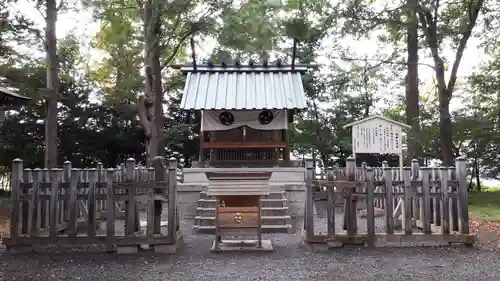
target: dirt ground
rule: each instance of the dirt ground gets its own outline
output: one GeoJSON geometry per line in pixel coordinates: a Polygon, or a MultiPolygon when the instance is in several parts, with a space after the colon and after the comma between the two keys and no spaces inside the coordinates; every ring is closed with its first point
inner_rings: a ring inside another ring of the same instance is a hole
{"type": "Polygon", "coordinates": [[[332,250],[326,253],[310,252],[301,245],[301,236],[297,234],[284,234],[264,235],[273,242],[275,251],[263,253],[214,253],[209,250],[213,240],[212,235],[192,235],[189,231],[190,225],[181,225],[185,233],[184,244],[176,254],[170,255],[145,252],[132,255],[119,255],[83,249],[85,252],[70,252],[65,250],[53,249],[49,251],[11,252],[0,252],[0,280],[22,280],[33,281],[38,280],[57,281],[61,280],[152,281],[186,280],[201,281],[252,281],[261,280],[284,281],[313,281],[336,280],[361,281],[374,279],[388,281],[418,281],[469,280],[496,281],[500,280],[500,251],[494,252],[463,247],[383,248],[346,247],[332,250]]]}
{"type": "Polygon", "coordinates": [[[7,208],[0,208],[0,244],[1,246],[2,237],[7,236],[9,232],[8,233],[9,229],[8,229],[10,224],[9,221],[9,214],[10,210],[7,208]]]}
{"type": "Polygon", "coordinates": [[[475,244],[476,248],[483,249],[493,251],[500,251],[500,221],[470,220],[469,226],[471,233],[475,233],[477,236],[477,240],[475,244]]]}

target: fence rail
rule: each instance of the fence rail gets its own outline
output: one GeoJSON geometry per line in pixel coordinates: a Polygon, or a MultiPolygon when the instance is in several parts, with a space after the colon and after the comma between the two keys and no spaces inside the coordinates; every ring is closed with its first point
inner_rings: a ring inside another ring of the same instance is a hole
{"type": "Polygon", "coordinates": [[[326,180],[318,180],[311,162],[306,162],[307,176],[307,189],[304,231],[305,240],[311,243],[342,244],[346,243],[375,245],[380,242],[417,243],[458,243],[473,244],[474,236],[469,234],[466,171],[466,159],[457,158],[455,167],[441,167],[436,169],[419,166],[417,161],[413,161],[411,167],[397,168],[384,167],[380,168],[356,167],[354,159],[348,158],[345,167],[327,171],[326,180]],[[324,234],[319,234],[315,231],[313,206],[320,196],[326,198],[327,228],[324,234]],[[340,229],[335,227],[338,219],[342,220],[340,229]],[[401,221],[402,232],[397,231],[399,219],[401,221]],[[336,207],[339,201],[343,203],[343,210],[336,207]],[[317,191],[319,186],[321,191],[317,191]]]}
{"type": "Polygon", "coordinates": [[[10,237],[2,239],[6,247],[40,244],[104,244],[110,252],[117,247],[128,246],[137,247],[144,244],[155,246],[176,244],[179,227],[176,205],[177,160],[165,161],[163,157],[155,157],[152,168],[136,167],[134,158],[128,159],[125,164],[117,168],[104,169],[100,163],[97,168],[85,169],[72,168],[70,162],[65,162],[62,169],[23,169],[23,162],[19,159],[13,160],[12,185],[12,203],[10,237]],[[163,202],[168,205],[167,216],[162,216],[163,202]],[[146,217],[146,226],[141,225],[142,217],[146,217]],[[162,220],[167,222],[166,232],[162,225],[162,220]]]}

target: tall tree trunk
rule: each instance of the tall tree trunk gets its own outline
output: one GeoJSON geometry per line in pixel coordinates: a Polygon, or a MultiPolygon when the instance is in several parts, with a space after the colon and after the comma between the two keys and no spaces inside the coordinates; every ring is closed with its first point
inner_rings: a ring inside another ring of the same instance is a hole
{"type": "Polygon", "coordinates": [[[475,157],[474,162],[475,175],[476,185],[476,189],[477,191],[481,191],[482,187],[481,186],[480,174],[479,167],[478,159],[476,158],[475,157]]]}
{"type": "MultiPolygon", "coordinates": [[[[418,159],[421,152],[421,146],[418,137],[420,132],[419,113],[419,102],[418,79],[418,22],[415,8],[411,8],[408,12],[407,43],[407,72],[405,84],[406,90],[406,122],[411,127],[408,139],[408,159],[418,159]]],[[[416,7],[418,4],[418,0],[407,0],[408,7],[416,7]]]]}
{"type": "Polygon", "coordinates": [[[46,168],[52,168],[57,166],[58,154],[57,110],[58,96],[58,82],[59,84],[58,71],[57,42],[56,33],[57,11],[56,0],[46,0],[46,26],[45,33],[46,65],[46,85],[47,89],[46,104],[45,135],[45,151],[44,164],[46,168]]]}
{"type": "Polygon", "coordinates": [[[440,132],[440,144],[442,157],[442,161],[444,166],[453,166],[454,155],[453,150],[454,146],[452,138],[452,127],[451,116],[449,107],[450,103],[450,98],[451,94],[448,89],[439,89],[439,108],[440,120],[439,124],[440,132]]]}
{"type": "Polygon", "coordinates": [[[448,82],[445,81],[445,68],[444,61],[440,54],[439,36],[439,31],[437,22],[438,18],[438,12],[439,6],[434,7],[434,15],[430,9],[419,5],[417,7],[419,20],[422,26],[426,41],[432,55],[434,61],[435,79],[436,77],[439,98],[440,130],[440,142],[442,161],[444,166],[449,166],[453,165],[453,149],[451,116],[449,106],[456,83],[457,79],[457,73],[468,41],[471,36],[479,14],[484,4],[484,0],[476,0],[469,3],[467,10],[467,18],[465,18],[467,25],[464,26],[455,55],[455,60],[452,65],[448,82]]]}
{"type": "Polygon", "coordinates": [[[164,154],[163,141],[164,137],[163,110],[163,100],[161,76],[161,71],[159,39],[161,35],[161,30],[160,5],[159,0],[147,0],[145,4],[144,15],[145,56],[146,72],[145,95],[140,97],[138,103],[139,116],[143,127],[145,131],[147,160],[148,165],[150,165],[153,157],[164,154]]]}

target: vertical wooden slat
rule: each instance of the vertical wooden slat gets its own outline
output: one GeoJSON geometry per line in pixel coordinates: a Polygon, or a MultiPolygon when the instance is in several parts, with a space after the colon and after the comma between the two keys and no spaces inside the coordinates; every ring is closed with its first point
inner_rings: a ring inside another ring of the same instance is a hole
{"type": "MultiPolygon", "coordinates": [[[[432,221],[436,226],[440,226],[441,224],[441,211],[440,202],[441,198],[434,197],[432,200],[433,201],[432,208],[433,217],[432,221]]],[[[432,169],[432,178],[435,182],[440,180],[439,173],[439,168],[434,168],[436,169],[432,169]]],[[[431,189],[435,194],[440,193],[441,188],[439,183],[436,183],[432,184],[432,189],[431,189]]]]}
{"type": "Polygon", "coordinates": [[[114,194],[113,181],[115,177],[114,173],[116,171],[111,168],[107,170],[106,177],[106,203],[108,207],[106,210],[106,237],[107,251],[110,252],[114,251],[115,237],[115,221],[114,194]]]}
{"type": "Polygon", "coordinates": [[[306,171],[306,198],[305,207],[304,226],[306,233],[308,239],[314,235],[314,223],[313,219],[314,213],[313,190],[314,167],[312,159],[306,159],[305,163],[306,171]]]}
{"type": "Polygon", "coordinates": [[[374,178],[374,172],[372,168],[367,168],[366,173],[366,189],[367,195],[366,199],[367,217],[367,223],[368,247],[374,247],[376,241],[375,226],[374,203],[375,199],[374,194],[375,189],[374,178]]]}
{"type": "Polygon", "coordinates": [[[37,219],[36,217],[37,223],[37,227],[39,230],[42,229],[42,206],[41,202],[44,201],[40,199],[40,195],[43,195],[43,188],[44,180],[43,173],[42,169],[38,168],[34,168],[36,169],[33,169],[34,180],[38,180],[38,193],[39,195],[38,202],[37,206],[33,206],[37,208],[37,219]]]}
{"type": "MultiPolygon", "coordinates": [[[[151,187],[147,189],[148,198],[147,203],[147,234],[149,237],[153,237],[155,233],[155,205],[154,207],[155,201],[154,202],[155,196],[156,186],[154,182],[151,187]]],[[[146,174],[142,179],[144,183],[149,184],[150,182],[148,175],[146,174]]],[[[161,213],[160,215],[160,220],[161,218],[161,213]]]]}
{"type": "Polygon", "coordinates": [[[57,229],[58,205],[59,185],[62,173],[62,169],[54,168],[50,172],[50,180],[51,184],[49,210],[49,218],[50,236],[53,237],[57,236],[57,229]]]}
{"type": "MultiPolygon", "coordinates": [[[[328,184],[326,188],[327,196],[327,226],[328,236],[332,236],[335,235],[335,203],[336,199],[334,187],[332,184],[328,184]]],[[[331,183],[334,179],[333,168],[329,167],[326,172],[326,180],[331,183]]]]}
{"type": "MultiPolygon", "coordinates": [[[[451,194],[453,194],[452,198],[450,198],[450,207],[449,205],[450,211],[450,231],[455,232],[459,231],[458,230],[458,197],[457,199],[458,191],[458,186],[455,184],[453,184],[450,190],[451,194]]],[[[456,180],[455,167],[452,166],[448,168],[448,179],[454,182],[456,182],[456,180]]]]}
{"type": "Polygon", "coordinates": [[[88,210],[88,223],[87,234],[90,238],[91,237],[95,236],[97,225],[96,226],[97,221],[96,214],[96,190],[97,174],[97,170],[95,169],[90,169],[88,174],[89,176],[89,186],[87,206],[88,210]]]}
{"type": "Polygon", "coordinates": [[[11,181],[12,179],[11,190],[11,203],[10,224],[11,222],[10,229],[10,238],[19,238],[19,224],[21,219],[20,216],[20,198],[22,177],[23,163],[22,159],[14,159],[12,163],[12,176],[11,181]]]}
{"type": "Polygon", "coordinates": [[[177,228],[176,224],[177,220],[177,210],[176,197],[177,179],[176,177],[177,161],[175,158],[171,158],[168,162],[168,203],[169,201],[168,208],[168,234],[171,243],[175,243],[177,238],[176,235],[177,228]]]}
{"type": "MultiPolygon", "coordinates": [[[[412,214],[413,218],[417,220],[420,219],[420,215],[421,197],[419,196],[415,196],[412,201],[412,214]]],[[[411,162],[411,181],[417,181],[419,178],[419,164],[418,160],[414,159],[411,162]]],[[[421,186],[414,186],[416,187],[412,188],[413,192],[414,195],[420,193],[421,193],[421,186]]]]}
{"type": "Polygon", "coordinates": [[[384,185],[385,197],[385,204],[386,226],[386,230],[387,234],[393,234],[394,232],[394,218],[393,214],[394,208],[393,203],[393,194],[392,173],[392,169],[389,167],[384,167],[384,175],[385,181],[384,185]]]}
{"type": "MultiPolygon", "coordinates": [[[[357,233],[357,198],[352,196],[352,193],[356,190],[352,188],[346,188],[344,191],[346,195],[345,206],[344,218],[344,223],[346,227],[347,235],[351,237],[357,233]]],[[[350,157],[346,159],[346,175],[348,181],[354,181],[355,179],[356,163],[354,157],[350,157]]]]}
{"type": "MultiPolygon", "coordinates": [[[[21,233],[23,234],[28,233],[30,226],[31,216],[30,211],[32,203],[26,200],[22,200],[21,205],[21,233]]],[[[26,184],[28,183],[32,183],[32,174],[31,169],[25,169],[23,170],[22,179],[22,187],[20,192],[22,192],[20,194],[24,195],[28,195],[29,194],[29,190],[33,188],[33,184],[26,184]]]]}
{"type": "MultiPolygon", "coordinates": [[[[153,158],[152,164],[154,171],[153,179],[155,187],[155,194],[160,194],[164,195],[167,194],[169,186],[164,183],[167,179],[166,169],[165,168],[164,157],[158,156],[153,158]]],[[[161,234],[161,225],[162,201],[155,201],[154,204],[153,214],[154,218],[154,234],[161,234]]],[[[170,194],[167,195],[167,201],[170,196],[170,194]]]]}
{"type": "MultiPolygon", "coordinates": [[[[367,179],[367,172],[368,166],[366,162],[362,162],[361,164],[360,173],[360,177],[356,180],[362,181],[366,181],[367,179]]],[[[367,193],[366,186],[361,188],[359,189],[361,190],[357,190],[358,194],[360,192],[364,194],[361,198],[360,201],[360,203],[361,205],[357,207],[361,209],[364,208],[366,208],[366,203],[367,197],[366,199],[367,193]]]]}
{"type": "Polygon", "coordinates": [[[69,203],[70,191],[69,186],[71,175],[71,162],[69,161],[65,161],[63,165],[63,175],[62,182],[66,183],[68,187],[63,190],[63,194],[65,195],[63,205],[63,210],[64,208],[63,215],[63,222],[67,222],[69,218],[69,203]]]}
{"type": "Polygon", "coordinates": [[[413,226],[411,209],[414,196],[413,195],[413,189],[411,183],[411,167],[404,167],[403,170],[404,192],[404,196],[403,213],[404,214],[403,219],[403,225],[405,234],[412,235],[412,226],[413,226]]]}
{"type": "Polygon", "coordinates": [[[125,216],[125,236],[132,236],[135,230],[135,222],[136,218],[135,205],[135,185],[133,184],[134,178],[135,159],[130,158],[126,160],[126,164],[125,166],[126,170],[127,192],[127,196],[125,216]]]}
{"type": "MultiPolygon", "coordinates": [[[[24,235],[28,233],[29,229],[30,213],[30,202],[27,200],[22,200],[20,201],[21,207],[21,213],[20,217],[21,223],[21,228],[20,233],[24,235]]],[[[28,195],[32,186],[33,185],[29,185],[23,184],[20,190],[20,195],[28,195]]],[[[22,183],[26,183],[30,182],[29,179],[30,176],[27,169],[25,174],[23,171],[22,178],[22,183]]]]}
{"type": "Polygon", "coordinates": [[[439,171],[440,175],[440,190],[441,192],[440,197],[441,217],[441,230],[443,234],[449,234],[450,232],[449,221],[449,207],[448,184],[448,172],[446,167],[440,167],[439,171]]]}
{"type": "MultiPolygon", "coordinates": [[[[48,224],[49,208],[49,200],[47,199],[44,199],[40,200],[40,207],[41,205],[40,214],[41,228],[47,228],[48,224]]],[[[48,187],[50,182],[50,171],[47,167],[42,170],[43,183],[41,186],[41,194],[45,195],[49,195],[49,191],[48,187]]]]}
{"type": "Polygon", "coordinates": [[[30,174],[30,182],[32,182],[33,190],[32,189],[31,210],[31,218],[30,237],[37,237],[39,233],[39,200],[40,184],[42,177],[41,170],[39,169],[33,173],[33,178],[31,178],[31,170],[25,169],[25,175],[30,174]]]}
{"type": "Polygon", "coordinates": [[[421,218],[422,226],[424,234],[431,234],[431,213],[430,206],[431,202],[430,197],[430,189],[431,189],[429,181],[431,176],[431,168],[427,167],[421,167],[422,181],[422,203],[421,210],[422,208],[421,218]]]}
{"type": "Polygon", "coordinates": [[[78,208],[78,201],[77,197],[78,187],[78,183],[80,179],[80,170],[73,168],[71,170],[69,197],[69,214],[68,229],[68,233],[70,237],[76,237],[77,233],[77,228],[78,208]]]}
{"type": "MultiPolygon", "coordinates": [[[[78,206],[79,210],[79,217],[81,217],[85,220],[88,216],[88,207],[87,200],[79,200],[78,206]]],[[[89,179],[88,175],[89,169],[85,168],[80,171],[80,182],[83,183],[89,183],[89,179]]],[[[89,191],[88,185],[84,185],[86,186],[83,188],[79,188],[78,190],[78,194],[85,195],[89,196],[88,195],[88,189],[89,191]]]]}
{"type": "Polygon", "coordinates": [[[469,228],[468,199],[467,180],[466,182],[467,174],[467,164],[466,159],[462,157],[458,157],[455,162],[456,168],[456,177],[459,184],[458,189],[458,203],[459,225],[459,232],[462,234],[469,234],[469,228]]]}
{"type": "MultiPolygon", "coordinates": [[[[98,162],[96,166],[97,175],[97,179],[96,192],[99,195],[104,195],[106,191],[102,188],[105,177],[104,168],[103,169],[103,164],[102,162],[98,162]]],[[[105,200],[100,199],[102,200],[97,200],[96,204],[97,208],[97,212],[100,218],[102,216],[101,215],[105,208],[105,200]]]]}

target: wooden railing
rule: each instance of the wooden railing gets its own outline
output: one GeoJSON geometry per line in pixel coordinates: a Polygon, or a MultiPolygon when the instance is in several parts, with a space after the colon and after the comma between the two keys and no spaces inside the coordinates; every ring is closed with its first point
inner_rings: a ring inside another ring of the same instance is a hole
{"type": "Polygon", "coordinates": [[[346,168],[338,168],[332,172],[327,180],[316,180],[312,162],[307,161],[307,182],[306,215],[304,227],[304,236],[306,241],[311,243],[342,244],[367,244],[371,246],[383,242],[416,243],[459,243],[472,244],[475,236],[469,234],[466,174],[466,159],[458,158],[454,168],[443,167],[436,169],[425,167],[420,168],[415,160],[410,167],[393,169],[388,167],[374,169],[369,167],[356,168],[354,158],[348,158],[346,168]],[[327,225],[325,233],[319,235],[315,229],[314,214],[314,196],[318,196],[317,186],[322,186],[327,197],[327,225]],[[397,231],[397,223],[400,218],[402,223],[402,231],[397,231]],[[335,227],[337,219],[342,219],[341,228],[335,227]],[[336,208],[334,203],[343,202],[343,208],[336,208]],[[384,218],[379,218],[380,209],[384,218]]]}
{"type": "Polygon", "coordinates": [[[128,159],[123,167],[104,170],[101,165],[96,169],[76,169],[71,167],[71,163],[66,162],[63,169],[40,170],[23,169],[23,162],[19,159],[14,160],[12,177],[11,218],[10,237],[4,238],[3,243],[8,247],[23,245],[50,244],[103,244],[110,251],[128,246],[136,249],[144,243],[160,249],[162,245],[171,245],[176,243],[179,227],[176,206],[176,160],[169,160],[167,164],[162,157],[155,157],[152,168],[136,167],[134,159],[128,159]],[[166,229],[162,227],[162,203],[168,203],[168,224],[166,229]],[[141,226],[140,217],[146,217],[146,227],[141,226]]]}

